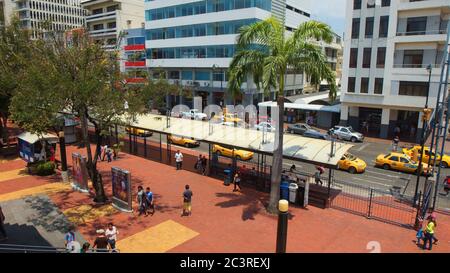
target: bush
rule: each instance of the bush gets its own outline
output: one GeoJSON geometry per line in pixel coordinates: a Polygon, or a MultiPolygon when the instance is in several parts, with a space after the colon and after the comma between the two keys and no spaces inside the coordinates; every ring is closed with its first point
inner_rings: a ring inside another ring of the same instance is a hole
{"type": "Polygon", "coordinates": [[[41,162],[37,165],[36,170],[36,174],[40,176],[46,176],[51,175],[55,173],[55,164],[52,162],[41,162]]]}

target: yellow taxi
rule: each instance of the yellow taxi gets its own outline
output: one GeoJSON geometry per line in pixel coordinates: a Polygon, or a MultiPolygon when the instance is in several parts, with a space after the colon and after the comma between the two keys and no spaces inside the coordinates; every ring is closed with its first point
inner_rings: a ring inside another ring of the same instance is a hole
{"type": "Polygon", "coordinates": [[[168,137],[168,141],[170,144],[174,144],[183,146],[188,147],[198,147],[200,144],[201,143],[197,141],[192,139],[179,136],[169,135],[168,137]]]}
{"type": "MultiPolygon", "coordinates": [[[[404,172],[412,173],[416,172],[418,167],[418,163],[412,160],[408,155],[401,153],[395,152],[387,154],[382,154],[378,155],[376,159],[375,166],[384,168],[386,170],[393,169],[391,170],[396,170],[404,172]]],[[[428,164],[422,162],[422,174],[427,175],[430,171],[428,164]]]]}
{"type": "Polygon", "coordinates": [[[236,113],[225,113],[224,116],[224,120],[222,121],[227,122],[239,123],[243,120],[239,118],[238,117],[236,113]]]}
{"type": "Polygon", "coordinates": [[[359,158],[349,153],[346,153],[338,162],[338,167],[340,170],[344,170],[349,172],[350,173],[354,174],[355,173],[360,173],[364,172],[367,165],[366,162],[359,158]]]}
{"type": "MultiPolygon", "coordinates": [[[[416,145],[410,148],[403,148],[402,152],[408,155],[412,158],[414,159],[414,158],[419,156],[421,150],[421,146],[420,145],[416,145]]],[[[437,163],[441,162],[440,163],[443,168],[448,168],[450,165],[450,156],[444,154],[442,157],[439,153],[438,155],[437,153],[436,158],[437,163]]],[[[430,151],[430,147],[424,147],[423,160],[423,162],[428,163],[428,162],[430,158],[434,159],[435,153],[430,151]]],[[[433,160],[431,162],[433,165],[433,160]]],[[[419,158],[416,159],[419,160],[419,158]]]]}
{"type": "Polygon", "coordinates": [[[130,133],[131,135],[135,135],[143,137],[147,137],[152,135],[152,132],[145,130],[132,127],[126,127],[125,129],[127,133],[130,133]]]}
{"type": "Polygon", "coordinates": [[[224,156],[231,157],[236,157],[237,159],[244,160],[249,160],[253,158],[254,153],[249,151],[241,150],[238,149],[225,147],[216,144],[214,145],[213,146],[213,153],[224,156]]]}

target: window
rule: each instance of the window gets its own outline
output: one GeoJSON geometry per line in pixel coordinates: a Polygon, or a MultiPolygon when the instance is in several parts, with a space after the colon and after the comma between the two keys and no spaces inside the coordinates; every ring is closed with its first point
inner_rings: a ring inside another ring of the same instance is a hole
{"type": "Polygon", "coordinates": [[[365,33],[365,38],[372,38],[373,36],[374,19],[374,17],[368,17],[366,18],[365,33]]]}
{"type": "Polygon", "coordinates": [[[93,30],[101,30],[105,27],[104,26],[103,24],[95,24],[97,25],[93,25],[93,30]]]}
{"type": "Polygon", "coordinates": [[[379,47],[377,50],[377,68],[384,68],[385,66],[386,51],[386,47],[379,47]]]}
{"type": "Polygon", "coordinates": [[[375,78],[375,81],[374,94],[382,94],[383,86],[383,78],[375,78]]]}
{"type": "Polygon", "coordinates": [[[347,92],[350,93],[355,93],[355,88],[356,78],[354,77],[349,77],[348,80],[348,85],[347,92]]]}
{"type": "Polygon", "coordinates": [[[364,93],[367,94],[369,89],[369,78],[364,77],[362,78],[361,79],[361,84],[360,93],[364,93]]]}
{"type": "Polygon", "coordinates": [[[371,3],[370,5],[370,1],[368,1],[367,6],[367,8],[374,8],[375,6],[376,1],[373,1],[372,5],[371,3]]]}
{"type": "Polygon", "coordinates": [[[225,81],[225,77],[224,72],[213,72],[213,81],[221,81],[219,82],[225,81]]]}
{"type": "Polygon", "coordinates": [[[381,16],[380,18],[379,33],[379,37],[382,38],[387,37],[388,35],[388,34],[389,16],[381,16]]]}
{"type": "Polygon", "coordinates": [[[398,163],[399,159],[398,156],[392,156],[388,159],[392,161],[397,161],[398,163]]]}
{"type": "Polygon", "coordinates": [[[409,160],[403,157],[401,157],[400,160],[400,162],[409,164],[411,162],[409,160]]]}
{"type": "Polygon", "coordinates": [[[360,10],[361,8],[361,0],[354,0],[353,5],[353,9],[356,10],[360,10]]]}
{"type": "Polygon", "coordinates": [[[199,80],[204,81],[208,81],[212,80],[210,78],[210,73],[211,72],[207,71],[200,70],[195,72],[195,80],[197,81],[199,80]]]}
{"type": "Polygon", "coordinates": [[[116,28],[116,22],[110,22],[107,24],[107,28],[110,29],[116,28]]]}
{"type": "Polygon", "coordinates": [[[107,12],[111,12],[116,10],[119,9],[119,5],[115,5],[107,7],[107,12]]]}
{"type": "Polygon", "coordinates": [[[351,48],[350,55],[350,62],[349,67],[352,68],[356,68],[357,66],[358,50],[358,48],[351,48]]]}
{"type": "Polygon", "coordinates": [[[409,18],[407,20],[407,25],[406,32],[410,35],[421,35],[425,34],[427,21],[427,17],[425,16],[421,17],[417,17],[409,18]]]}
{"type": "Polygon", "coordinates": [[[424,51],[422,50],[405,50],[404,53],[403,63],[403,67],[408,68],[419,68],[422,66],[423,60],[424,51]]]}
{"type": "Polygon", "coordinates": [[[169,71],[168,75],[169,79],[178,79],[180,78],[180,74],[179,71],[169,71]]]}
{"type": "Polygon", "coordinates": [[[399,95],[412,96],[419,96],[426,97],[428,92],[428,83],[426,82],[416,82],[404,81],[400,81],[399,90],[399,95]]]}
{"type": "Polygon", "coordinates": [[[185,80],[193,80],[193,72],[191,71],[182,71],[182,79],[185,80]]]}
{"type": "Polygon", "coordinates": [[[372,49],[370,48],[364,48],[363,57],[363,63],[362,67],[365,68],[370,68],[371,62],[371,53],[372,49]]]}
{"type": "Polygon", "coordinates": [[[352,39],[358,39],[359,37],[360,22],[360,18],[353,18],[352,25],[352,36],[351,34],[352,39]]]}
{"type": "Polygon", "coordinates": [[[382,8],[383,7],[390,6],[390,2],[392,1],[388,0],[382,0],[381,3],[382,8]]]}
{"type": "Polygon", "coordinates": [[[95,15],[103,13],[103,9],[101,8],[97,8],[99,9],[94,9],[92,12],[93,15],[95,15]]]}

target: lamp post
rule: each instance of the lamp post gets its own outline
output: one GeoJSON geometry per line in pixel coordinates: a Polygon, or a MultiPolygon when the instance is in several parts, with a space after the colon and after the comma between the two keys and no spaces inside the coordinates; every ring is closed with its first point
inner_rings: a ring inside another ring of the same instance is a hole
{"type": "Polygon", "coordinates": [[[287,200],[280,200],[278,205],[279,213],[278,219],[277,236],[276,249],[276,253],[286,253],[287,238],[288,216],[288,211],[289,205],[287,200]]]}
{"type": "Polygon", "coordinates": [[[67,162],[66,149],[65,140],[64,129],[59,132],[59,139],[61,158],[61,175],[64,183],[68,181],[67,162]]]}
{"type": "Polygon", "coordinates": [[[219,68],[219,66],[215,64],[213,64],[212,67],[211,84],[210,89],[211,87],[210,92],[211,99],[212,100],[208,101],[212,103],[213,96],[214,84],[214,74],[217,68],[219,68]]]}
{"type": "Polygon", "coordinates": [[[422,121],[423,125],[421,137],[421,141],[420,146],[421,146],[419,163],[417,169],[417,177],[414,195],[414,200],[413,205],[415,206],[417,201],[417,197],[420,180],[420,176],[422,171],[422,166],[424,150],[426,132],[429,118],[429,114],[428,103],[431,84],[431,78],[432,68],[431,64],[426,67],[426,70],[429,72],[428,87],[426,98],[425,106],[423,112],[422,121]]]}

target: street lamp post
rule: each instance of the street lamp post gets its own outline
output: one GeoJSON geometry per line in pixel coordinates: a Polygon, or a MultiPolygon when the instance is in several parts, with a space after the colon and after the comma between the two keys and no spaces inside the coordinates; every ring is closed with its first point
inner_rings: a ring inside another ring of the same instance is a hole
{"type": "Polygon", "coordinates": [[[428,105],[429,96],[431,84],[431,78],[432,68],[431,64],[426,67],[426,70],[429,72],[428,87],[426,99],[425,106],[424,108],[422,121],[423,125],[421,137],[421,141],[420,146],[421,144],[420,156],[419,163],[417,169],[417,177],[414,195],[414,200],[413,204],[416,205],[418,191],[422,169],[423,156],[424,152],[425,139],[427,128],[429,116],[428,115],[429,112],[428,105]]]}
{"type": "Polygon", "coordinates": [[[276,253],[286,253],[287,238],[288,218],[288,211],[289,205],[287,200],[280,200],[279,203],[278,207],[279,211],[278,221],[277,232],[276,253]]]}

